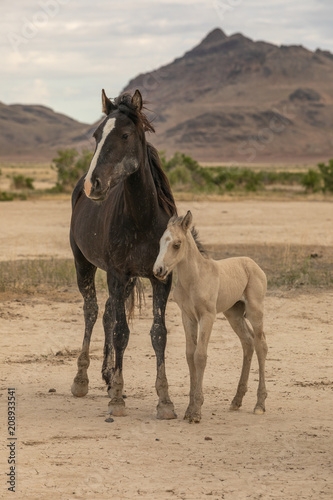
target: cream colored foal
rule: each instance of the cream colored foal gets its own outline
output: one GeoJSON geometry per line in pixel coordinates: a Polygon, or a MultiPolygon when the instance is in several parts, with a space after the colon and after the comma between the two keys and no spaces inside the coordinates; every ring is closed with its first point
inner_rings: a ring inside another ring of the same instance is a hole
{"type": "Polygon", "coordinates": [[[163,281],[173,269],[177,268],[178,281],[174,291],[174,297],[182,313],[182,319],[186,337],[186,354],[190,375],[190,401],[184,418],[192,422],[201,422],[201,407],[204,401],[202,385],[207,356],[207,348],[213,324],[217,313],[223,312],[233,329],[240,339],[243,350],[243,365],[236,394],[230,406],[230,410],[238,410],[242,404],[242,400],[246,392],[252,356],[255,348],[259,364],[259,383],[254,414],[264,414],[267,394],[265,384],[265,361],[267,353],[267,346],[263,329],[264,300],[267,284],[265,273],[253,260],[247,257],[231,258],[215,261],[204,255],[195,239],[195,231],[189,230],[192,223],[192,215],[190,211],[183,217],[172,216],[160,241],[160,250],[153,269],[154,275],[163,281]],[[253,327],[251,329],[244,316],[253,327]]]}

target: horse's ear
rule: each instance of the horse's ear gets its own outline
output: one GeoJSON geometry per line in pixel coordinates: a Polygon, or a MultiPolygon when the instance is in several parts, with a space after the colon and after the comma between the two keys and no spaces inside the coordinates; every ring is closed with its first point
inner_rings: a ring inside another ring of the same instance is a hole
{"type": "Polygon", "coordinates": [[[139,90],[137,88],[132,98],[132,103],[136,108],[139,111],[141,111],[143,104],[142,96],[139,90]]]}
{"type": "Polygon", "coordinates": [[[106,95],[104,89],[102,89],[102,108],[103,112],[107,115],[109,115],[112,110],[116,109],[116,108],[111,101],[106,95]]]}
{"type": "Polygon", "coordinates": [[[188,229],[189,229],[192,223],[192,219],[193,219],[192,215],[190,211],[188,211],[186,215],[184,217],[181,223],[181,226],[185,233],[188,229]]]}

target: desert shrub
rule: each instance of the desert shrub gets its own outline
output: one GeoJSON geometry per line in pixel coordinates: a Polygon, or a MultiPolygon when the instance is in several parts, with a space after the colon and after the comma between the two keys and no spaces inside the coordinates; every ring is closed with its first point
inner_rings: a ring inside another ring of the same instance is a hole
{"type": "Polygon", "coordinates": [[[23,175],[19,174],[20,175],[14,175],[12,178],[12,184],[13,188],[18,190],[23,189],[28,189],[32,190],[34,189],[33,182],[33,178],[27,177],[23,175]]]}
{"type": "Polygon", "coordinates": [[[329,159],[327,166],[325,163],[319,163],[318,166],[319,169],[322,177],[323,183],[323,192],[328,191],[333,192],[333,159],[329,159]]]}
{"type": "Polygon", "coordinates": [[[162,164],[171,185],[175,190],[196,191],[209,190],[214,188],[212,176],[208,170],[200,166],[198,162],[189,156],[182,153],[177,152],[167,161],[163,153],[160,156],[162,164]]]}
{"type": "Polygon", "coordinates": [[[321,173],[313,169],[310,169],[302,176],[301,183],[308,191],[317,192],[320,190],[321,186],[322,178],[321,173]]]}
{"type": "Polygon", "coordinates": [[[9,193],[4,191],[2,192],[0,192],[0,201],[12,201],[14,199],[14,195],[13,193],[9,193]]]}
{"type": "Polygon", "coordinates": [[[57,171],[57,182],[54,190],[60,192],[71,192],[77,182],[88,170],[93,154],[93,153],[87,150],[83,150],[81,154],[75,149],[65,149],[63,150],[58,150],[58,156],[52,160],[52,168],[57,171]]]}

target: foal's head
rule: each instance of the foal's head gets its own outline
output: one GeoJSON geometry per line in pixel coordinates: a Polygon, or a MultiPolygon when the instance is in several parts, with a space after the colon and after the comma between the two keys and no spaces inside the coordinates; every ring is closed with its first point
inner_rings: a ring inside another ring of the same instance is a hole
{"type": "Polygon", "coordinates": [[[142,97],[138,89],[133,96],[126,94],[120,95],[113,103],[102,90],[102,97],[103,111],[107,116],[95,131],[93,135],[96,141],[96,148],[87,174],[85,179],[84,188],[86,195],[93,200],[103,201],[111,188],[136,171],[143,160],[145,140],[145,130],[155,131],[141,110],[143,106],[142,97]]]}
{"type": "Polygon", "coordinates": [[[163,234],[160,241],[160,250],[154,265],[153,270],[154,276],[163,281],[168,275],[186,255],[186,246],[187,234],[192,222],[192,215],[190,211],[183,217],[173,216],[169,221],[167,228],[163,234]]]}

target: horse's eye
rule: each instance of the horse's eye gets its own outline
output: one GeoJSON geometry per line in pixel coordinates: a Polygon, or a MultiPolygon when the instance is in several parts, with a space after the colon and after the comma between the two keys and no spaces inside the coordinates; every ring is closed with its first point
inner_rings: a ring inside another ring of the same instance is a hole
{"type": "Polygon", "coordinates": [[[176,243],[174,243],[173,246],[174,249],[177,250],[180,248],[181,244],[178,242],[176,243]]]}
{"type": "Polygon", "coordinates": [[[130,134],[126,133],[124,134],[123,134],[122,138],[126,140],[129,136],[129,135],[130,134]]]}

